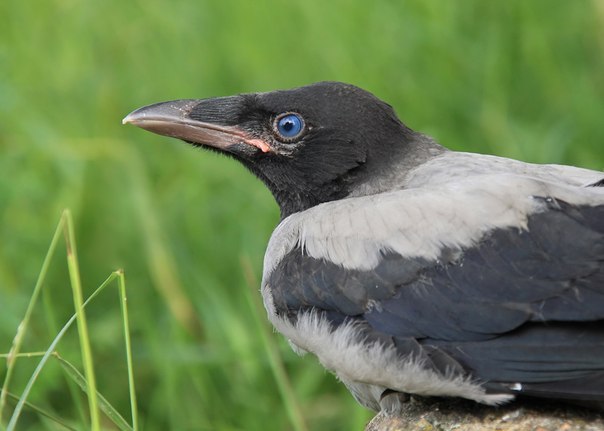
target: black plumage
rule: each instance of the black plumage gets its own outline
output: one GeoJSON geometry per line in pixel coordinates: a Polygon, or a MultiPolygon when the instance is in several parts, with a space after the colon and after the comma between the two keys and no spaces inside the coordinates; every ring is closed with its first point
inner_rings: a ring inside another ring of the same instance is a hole
{"type": "Polygon", "coordinates": [[[281,208],[282,221],[273,234],[266,255],[262,291],[271,322],[298,348],[311,351],[349,387],[357,399],[365,405],[379,410],[381,395],[396,391],[430,395],[461,396],[489,404],[505,402],[516,394],[574,400],[604,401],[604,194],[602,173],[558,165],[533,165],[497,157],[451,152],[401,123],[390,106],[355,86],[328,82],[290,90],[213,99],[168,102],[139,109],[124,120],[141,127],[230,155],[242,163],[268,186],[281,208]]]}

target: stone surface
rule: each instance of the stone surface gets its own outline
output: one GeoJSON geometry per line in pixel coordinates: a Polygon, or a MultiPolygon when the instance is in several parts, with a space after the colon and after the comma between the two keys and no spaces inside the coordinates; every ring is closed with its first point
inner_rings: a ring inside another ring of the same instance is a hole
{"type": "Polygon", "coordinates": [[[600,411],[545,401],[519,401],[500,407],[490,407],[463,400],[439,399],[424,399],[412,397],[400,415],[394,416],[379,413],[367,426],[365,431],[479,431],[487,430],[512,431],[604,431],[604,413],[600,411]]]}

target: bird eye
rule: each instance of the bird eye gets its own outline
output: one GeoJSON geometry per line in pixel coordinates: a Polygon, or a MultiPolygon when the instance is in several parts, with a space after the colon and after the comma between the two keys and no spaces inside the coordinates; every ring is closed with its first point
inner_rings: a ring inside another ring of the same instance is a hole
{"type": "Polygon", "coordinates": [[[301,116],[295,113],[285,113],[279,115],[275,120],[274,127],[276,134],[277,132],[278,137],[287,142],[292,140],[296,138],[301,135],[304,130],[305,126],[304,121],[301,116]]]}

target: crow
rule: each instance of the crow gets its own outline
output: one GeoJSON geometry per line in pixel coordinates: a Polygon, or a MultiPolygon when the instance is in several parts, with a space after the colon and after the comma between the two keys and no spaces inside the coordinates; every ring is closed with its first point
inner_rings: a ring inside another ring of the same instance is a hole
{"type": "Polygon", "coordinates": [[[298,353],[310,352],[345,384],[359,403],[371,409],[393,412],[402,408],[407,395],[459,397],[490,405],[500,405],[520,395],[598,404],[604,401],[604,173],[570,166],[531,164],[500,157],[451,151],[402,123],[391,106],[357,86],[336,82],[322,82],[293,89],[206,99],[177,100],[145,106],[129,114],[122,122],[225,154],[239,161],[266,185],[280,207],[281,220],[271,236],[265,256],[261,292],[270,321],[298,353]]]}

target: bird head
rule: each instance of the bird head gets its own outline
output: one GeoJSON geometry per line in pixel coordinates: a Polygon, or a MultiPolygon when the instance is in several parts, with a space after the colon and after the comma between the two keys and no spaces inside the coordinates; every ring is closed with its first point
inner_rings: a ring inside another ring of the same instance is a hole
{"type": "Polygon", "coordinates": [[[411,139],[413,132],[402,124],[391,107],[368,92],[352,85],[336,82],[322,82],[294,89],[197,100],[193,99],[164,102],[143,107],[129,114],[123,121],[158,134],[178,138],[193,145],[216,151],[234,157],[264,182],[277,200],[283,217],[321,203],[346,197],[360,180],[365,177],[372,164],[389,159],[395,151],[411,139]]]}

